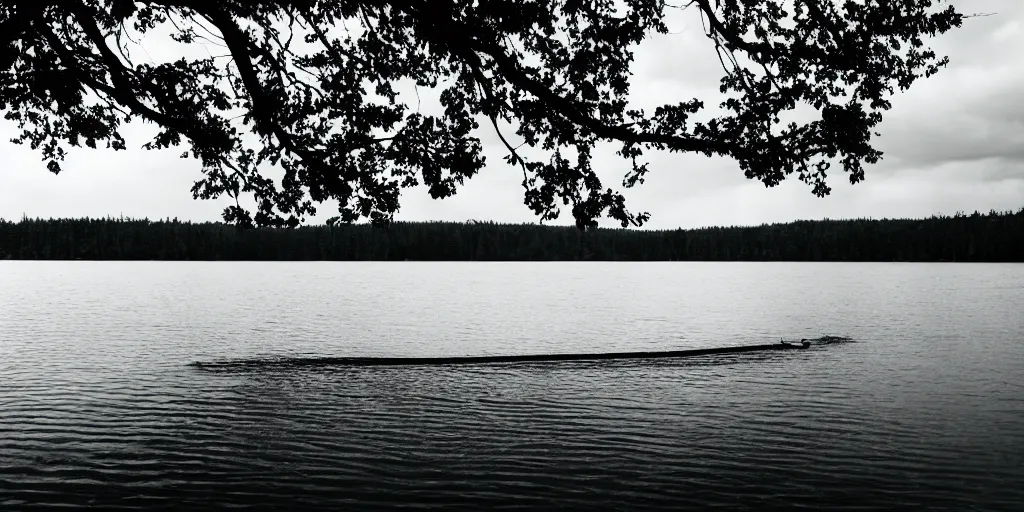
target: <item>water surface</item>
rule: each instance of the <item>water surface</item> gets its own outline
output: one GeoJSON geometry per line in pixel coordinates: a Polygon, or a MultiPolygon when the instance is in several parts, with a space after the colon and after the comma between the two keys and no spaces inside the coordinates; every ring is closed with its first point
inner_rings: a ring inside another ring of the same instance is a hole
{"type": "Polygon", "coordinates": [[[553,508],[634,510],[812,508],[839,510],[1022,510],[1024,495],[1024,266],[953,264],[626,263],[360,263],[44,262],[0,262],[0,511],[68,507],[175,509],[215,507],[288,508],[305,505],[362,510],[442,506],[464,510],[553,508]],[[818,344],[807,350],[667,360],[407,368],[255,369],[212,373],[186,366],[196,360],[337,356],[436,356],[668,350],[763,343],[825,334],[851,336],[856,343],[818,344]]]}

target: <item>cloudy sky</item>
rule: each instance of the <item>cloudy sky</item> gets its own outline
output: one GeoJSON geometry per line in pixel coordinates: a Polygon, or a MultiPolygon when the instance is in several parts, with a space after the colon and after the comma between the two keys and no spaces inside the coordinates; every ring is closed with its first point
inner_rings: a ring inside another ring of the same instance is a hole
{"type": "MultiPolygon", "coordinates": [[[[744,177],[732,160],[686,155],[650,154],[652,171],[645,185],[627,192],[631,210],[651,212],[651,229],[721,225],[751,225],[800,219],[914,217],[978,210],[1016,210],[1024,206],[1024,71],[1024,6],[1020,0],[961,0],[955,3],[964,13],[996,13],[966,20],[963,27],[933,42],[934,49],[951,57],[951,66],[893,99],[894,108],[887,113],[876,145],[887,154],[882,163],[868,167],[866,181],[852,186],[840,172],[831,181],[833,193],[822,199],[812,195],[809,187],[794,179],[770,189],[744,177]]],[[[16,130],[12,124],[0,119],[0,217],[12,220],[28,217],[120,216],[218,221],[225,202],[193,200],[189,188],[200,175],[197,162],[176,158],[180,151],[152,152],[139,149],[151,129],[133,126],[125,131],[130,150],[119,152],[82,149],[71,152],[59,177],[48,173],[38,155],[25,147],[7,142],[16,130]]],[[[635,95],[646,102],[671,103],[697,96],[714,105],[721,69],[694,16],[682,12],[672,19],[673,33],[647,41],[638,51],[634,81],[635,95]]],[[[410,188],[403,196],[400,220],[452,220],[484,219],[505,222],[536,222],[522,201],[521,174],[501,161],[502,149],[493,136],[484,132],[489,166],[451,198],[441,201],[431,200],[424,190],[410,188]]],[[[625,163],[610,157],[599,170],[609,186],[620,182],[625,163]]],[[[331,216],[334,208],[323,207],[319,219],[331,216]]],[[[558,223],[571,223],[571,214],[566,210],[558,223]]]]}

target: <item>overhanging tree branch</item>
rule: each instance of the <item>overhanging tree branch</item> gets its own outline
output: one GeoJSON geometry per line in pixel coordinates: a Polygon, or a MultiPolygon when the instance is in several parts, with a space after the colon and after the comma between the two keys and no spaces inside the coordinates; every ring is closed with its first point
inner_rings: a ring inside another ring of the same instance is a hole
{"type": "Polygon", "coordinates": [[[947,62],[925,46],[924,39],[959,26],[964,17],[951,8],[937,11],[932,0],[850,3],[838,11],[826,0],[799,0],[793,13],[771,0],[690,1],[707,21],[706,35],[723,60],[721,112],[691,121],[705,106],[699,99],[678,98],[649,112],[630,107],[632,52],[649,34],[668,33],[663,0],[632,0],[626,3],[555,0],[551,2],[432,0],[10,0],[0,10],[0,102],[7,118],[24,129],[21,138],[52,160],[63,156],[63,145],[114,138],[128,111],[163,128],[150,147],[185,145],[202,160],[204,177],[192,190],[199,197],[251,193],[258,210],[254,218],[238,203],[224,217],[242,224],[295,225],[314,212],[312,201],[338,200],[340,219],[385,222],[399,209],[399,190],[423,183],[434,197],[446,197],[485,166],[475,119],[483,114],[524,174],[525,203],[546,220],[558,216],[559,204],[570,205],[578,226],[592,226],[604,214],[625,224],[642,222],[647,216],[626,211],[623,195],[602,185],[591,160],[600,143],[617,143],[630,168],[623,186],[638,184],[648,170],[642,152],[656,149],[732,157],[745,175],[772,187],[794,173],[820,195],[827,195],[826,172],[837,163],[853,183],[863,178],[865,166],[881,159],[871,140],[892,92],[934,72],[947,62]],[[132,26],[143,36],[165,26],[183,45],[197,40],[196,26],[218,33],[229,53],[216,60],[186,58],[159,64],[133,62],[132,53],[106,44],[132,26]],[[402,80],[437,90],[442,109],[430,114],[403,103],[394,85],[402,80]],[[499,120],[511,122],[524,144],[548,156],[526,161],[501,132],[499,120]],[[808,105],[817,115],[792,125],[780,121],[783,112],[808,105]],[[334,40],[328,34],[350,21],[366,29],[334,40]],[[284,169],[284,180],[269,179],[260,169],[273,164],[284,169]],[[94,105],[82,100],[80,91],[89,89],[104,101],[94,105]],[[289,27],[288,38],[274,33],[278,23],[289,27]]]}

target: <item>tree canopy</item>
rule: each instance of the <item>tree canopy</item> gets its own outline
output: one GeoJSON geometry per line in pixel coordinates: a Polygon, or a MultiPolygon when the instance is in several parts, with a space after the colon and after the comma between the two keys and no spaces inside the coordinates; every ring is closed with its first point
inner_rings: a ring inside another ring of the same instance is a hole
{"type": "Polygon", "coordinates": [[[676,6],[659,0],[3,0],[0,4],[0,111],[21,130],[14,142],[31,144],[56,174],[69,146],[125,148],[122,127],[133,118],[155,123],[160,130],[145,148],[186,147],[185,156],[201,160],[204,177],[191,189],[196,198],[235,197],[235,205],[225,209],[224,220],[242,225],[296,226],[326,200],[338,200],[340,214],[331,220],[388,222],[398,209],[401,189],[422,184],[434,198],[448,197],[485,166],[477,128],[496,129],[507,150],[506,161],[522,169],[525,203],[544,220],[555,219],[566,204],[580,227],[592,226],[605,214],[625,225],[644,223],[649,214],[628,211],[621,190],[604,185],[591,165],[597,143],[613,143],[624,162],[623,188],[641,184],[649,170],[644,153],[656,150],[720,155],[734,159],[746,176],[772,187],[794,174],[820,196],[828,195],[827,173],[838,164],[853,184],[863,179],[865,166],[881,159],[871,140],[893,93],[937,71],[947,60],[928,48],[925,39],[961,25],[963,16],[940,0],[692,0],[676,6]],[[646,112],[630,104],[631,66],[636,45],[652,34],[667,33],[666,16],[670,9],[696,9],[706,34],[722,61],[721,104],[710,110],[700,98],[684,98],[646,112]],[[164,35],[182,47],[179,59],[156,63],[129,43],[146,35],[164,35]],[[402,82],[437,91],[443,111],[428,115],[399,98],[402,82]],[[223,50],[214,56],[184,50],[201,41],[223,50]],[[527,158],[505,131],[546,156],[527,158]],[[814,114],[799,122],[785,119],[797,107],[814,114]],[[255,208],[243,208],[241,196],[254,199],[255,208]],[[281,179],[268,177],[271,166],[283,172],[281,179]]]}

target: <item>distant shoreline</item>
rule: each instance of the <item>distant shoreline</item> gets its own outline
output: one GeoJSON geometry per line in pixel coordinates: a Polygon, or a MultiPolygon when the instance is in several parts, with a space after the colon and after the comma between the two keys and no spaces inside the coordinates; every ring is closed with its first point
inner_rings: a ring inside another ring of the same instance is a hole
{"type": "Polygon", "coordinates": [[[583,263],[688,263],[863,263],[896,264],[1007,264],[1024,263],[1024,261],[924,261],[902,260],[885,261],[881,260],[602,260],[598,259],[582,260],[546,260],[542,259],[524,260],[450,260],[438,259],[432,260],[420,259],[397,260],[323,259],[215,259],[94,259],[77,258],[73,259],[51,258],[0,258],[0,262],[48,261],[57,262],[118,262],[127,263],[140,262],[238,263],[412,263],[583,263]]]}
{"type": "Polygon", "coordinates": [[[16,222],[0,220],[0,260],[183,261],[697,261],[826,262],[1024,262],[1024,208],[1018,211],[963,214],[916,219],[798,221],[752,227],[726,227],[653,231],[618,229],[579,230],[574,227],[520,224],[429,222],[396,222],[385,228],[364,225],[315,226],[243,230],[227,224],[123,219],[26,219],[16,222]]]}

